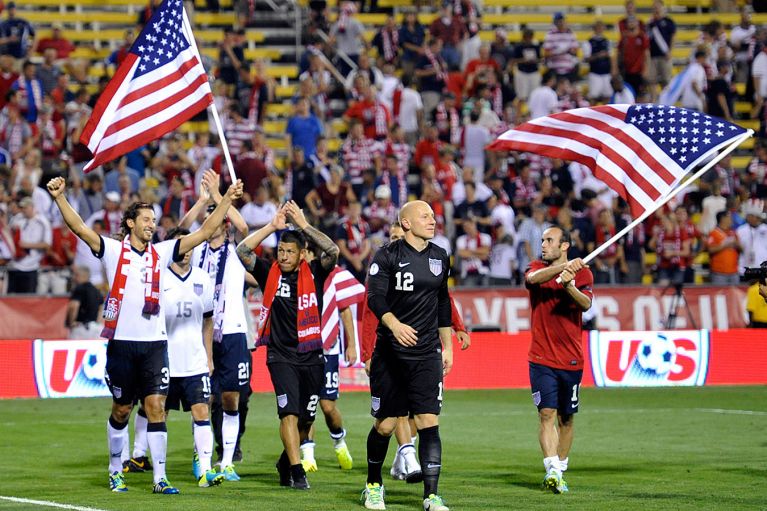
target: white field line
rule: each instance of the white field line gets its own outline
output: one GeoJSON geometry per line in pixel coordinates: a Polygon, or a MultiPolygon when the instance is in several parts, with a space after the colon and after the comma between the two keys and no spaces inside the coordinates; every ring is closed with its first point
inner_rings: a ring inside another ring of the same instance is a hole
{"type": "Polygon", "coordinates": [[[50,501],[34,500],[30,499],[6,496],[0,495],[0,500],[10,501],[16,503],[34,505],[44,507],[49,507],[77,511],[107,511],[102,509],[87,507],[66,504],[62,504],[50,501]]]}

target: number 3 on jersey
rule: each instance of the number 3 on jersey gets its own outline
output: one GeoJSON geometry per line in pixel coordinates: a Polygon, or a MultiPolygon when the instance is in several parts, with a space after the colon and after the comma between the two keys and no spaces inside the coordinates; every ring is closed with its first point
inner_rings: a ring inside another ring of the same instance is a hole
{"type": "Polygon", "coordinates": [[[395,286],[395,290],[400,291],[405,291],[412,292],[414,288],[413,287],[413,283],[414,277],[413,273],[409,272],[397,272],[395,275],[396,282],[395,286]]]}

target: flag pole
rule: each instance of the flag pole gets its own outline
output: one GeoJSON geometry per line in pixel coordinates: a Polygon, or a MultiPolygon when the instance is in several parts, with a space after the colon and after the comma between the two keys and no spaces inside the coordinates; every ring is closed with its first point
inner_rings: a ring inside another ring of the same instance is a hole
{"type": "Polygon", "coordinates": [[[213,116],[213,117],[221,144],[228,170],[232,183],[236,183],[237,179],[234,169],[228,146],[217,110],[214,100],[208,107],[213,116]]]}
{"type": "MultiPolygon", "coordinates": [[[[749,129],[729,146],[703,167],[681,184],[672,190],[651,208],[646,210],[637,218],[582,259],[587,264],[610,246],[627,234],[634,228],[690,185],[746,140],[752,136],[754,131],[749,129]]],[[[561,283],[559,276],[556,283],[561,283]]]]}

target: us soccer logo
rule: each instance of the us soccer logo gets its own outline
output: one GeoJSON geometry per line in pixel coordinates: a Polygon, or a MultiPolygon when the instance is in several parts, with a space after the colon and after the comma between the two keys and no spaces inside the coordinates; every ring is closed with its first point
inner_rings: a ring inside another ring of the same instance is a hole
{"type": "Polygon", "coordinates": [[[429,258],[429,266],[430,270],[433,275],[437,276],[441,275],[442,271],[442,261],[439,259],[433,259],[429,258]]]}

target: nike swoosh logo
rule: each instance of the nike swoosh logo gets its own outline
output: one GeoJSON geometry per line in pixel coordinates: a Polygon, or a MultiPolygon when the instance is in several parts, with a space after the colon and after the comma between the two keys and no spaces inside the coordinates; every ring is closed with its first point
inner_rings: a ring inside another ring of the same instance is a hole
{"type": "Polygon", "coordinates": [[[240,386],[247,385],[248,383],[248,381],[246,380],[244,381],[238,381],[238,383],[240,386]]]}
{"type": "Polygon", "coordinates": [[[576,408],[579,404],[577,401],[576,403],[572,404],[571,405],[572,408],[576,408]]]}
{"type": "Polygon", "coordinates": [[[398,263],[400,268],[403,267],[407,266],[411,264],[410,262],[406,263],[398,263]]]}
{"type": "Polygon", "coordinates": [[[169,385],[163,385],[165,386],[160,386],[160,390],[168,389],[169,385]]]}

